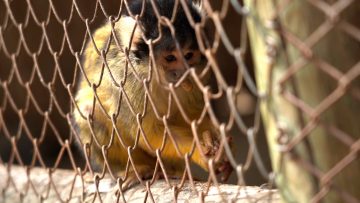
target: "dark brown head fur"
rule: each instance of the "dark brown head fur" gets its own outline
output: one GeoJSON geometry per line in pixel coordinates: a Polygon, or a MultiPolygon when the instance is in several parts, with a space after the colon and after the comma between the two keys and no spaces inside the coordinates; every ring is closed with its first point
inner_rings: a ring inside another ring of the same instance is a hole
{"type": "MultiPolygon", "coordinates": [[[[142,9],[143,4],[143,0],[134,0],[129,2],[129,8],[132,15],[139,15],[139,18],[142,31],[147,39],[154,39],[158,38],[159,34],[158,23],[159,23],[150,0],[145,0],[145,6],[143,14],[140,16],[142,9]]],[[[192,28],[179,0],[178,8],[177,6],[175,21],[171,24],[174,26],[176,39],[180,46],[183,47],[186,45],[190,46],[193,50],[198,49],[194,29],[192,28]]],[[[175,49],[174,39],[171,35],[170,29],[167,26],[161,25],[161,30],[162,36],[160,41],[154,45],[154,49],[155,53],[159,50],[166,50],[171,51],[175,49]]],[[[156,7],[160,15],[165,17],[171,20],[173,13],[176,0],[155,0],[156,7]]],[[[141,39],[136,45],[138,51],[135,52],[135,56],[141,58],[148,56],[149,52],[149,49],[146,43],[141,39]]],[[[199,13],[192,3],[191,1],[187,0],[186,2],[191,14],[192,19],[196,22],[201,22],[201,17],[199,13]]],[[[124,15],[129,15],[128,13],[124,15]]]]}

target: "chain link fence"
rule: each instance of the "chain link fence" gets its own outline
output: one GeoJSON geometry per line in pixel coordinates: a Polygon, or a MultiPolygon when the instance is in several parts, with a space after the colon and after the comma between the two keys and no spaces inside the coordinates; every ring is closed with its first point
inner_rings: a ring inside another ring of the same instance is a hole
{"type": "MultiPolygon", "coordinates": [[[[143,109],[131,109],[133,105],[122,85],[128,83],[136,65],[132,65],[126,50],[127,72],[122,80],[110,80],[124,96],[117,97],[118,108],[131,108],[127,115],[113,114],[102,106],[101,85],[89,82],[88,87],[93,94],[89,99],[93,109],[104,112],[104,118],[109,125],[109,145],[102,144],[91,130],[96,123],[91,114],[87,117],[76,96],[81,78],[88,77],[83,64],[88,42],[102,63],[98,67],[98,71],[111,72],[107,62],[111,56],[109,48],[112,42],[116,49],[123,50],[116,40],[114,28],[123,17],[122,13],[127,10],[131,0],[116,0],[101,1],[69,0],[65,1],[1,0],[0,8],[0,202],[36,201],[85,202],[148,201],[152,202],[197,201],[280,202],[280,197],[287,202],[360,202],[360,161],[358,156],[360,148],[360,78],[360,2],[353,0],[251,0],[201,1],[201,8],[205,15],[200,23],[192,25],[195,30],[200,50],[207,60],[205,70],[212,74],[211,84],[205,86],[200,82],[203,76],[190,69],[185,72],[186,77],[194,80],[204,99],[203,113],[200,118],[193,119],[179,101],[182,97],[175,92],[179,85],[167,86],[169,103],[181,112],[183,122],[192,133],[190,151],[182,152],[181,145],[174,134],[165,129],[158,135],[160,142],[157,148],[148,143],[149,136],[143,122],[148,114],[144,109],[150,109],[157,116],[153,118],[165,128],[169,128],[169,117],[152,101],[155,96],[148,85],[159,76],[152,63],[149,67],[150,75],[139,79],[143,83],[140,98],[145,100],[143,109]],[[125,154],[127,172],[138,168],[134,161],[135,151],[143,144],[147,145],[155,164],[151,170],[151,176],[146,179],[136,176],[140,183],[127,190],[122,189],[129,175],[117,176],[108,159],[112,142],[121,143],[125,154]],[[205,152],[200,153],[203,159],[207,161],[208,172],[192,163],[195,150],[200,150],[203,139],[200,124],[206,116],[216,130],[219,143],[216,157],[204,156],[205,152]],[[174,178],[164,160],[164,146],[168,142],[173,143],[174,159],[181,159],[182,173],[174,178]],[[123,135],[118,131],[116,121],[125,118],[136,120],[135,141],[123,144],[123,135]],[[87,143],[81,141],[78,126],[74,121],[74,114],[78,114],[89,130],[91,141],[87,143]],[[105,23],[109,28],[102,46],[94,40],[94,32],[105,23]],[[93,156],[92,145],[100,152],[103,165],[96,167],[92,164],[93,156]],[[233,171],[227,181],[221,180],[224,174],[217,173],[224,159],[226,163],[227,172],[233,171]],[[206,26],[208,30],[209,39],[203,34],[206,26]]],[[[175,3],[186,11],[186,0],[179,0],[175,3]]],[[[150,51],[153,44],[148,43],[150,51]]]]}

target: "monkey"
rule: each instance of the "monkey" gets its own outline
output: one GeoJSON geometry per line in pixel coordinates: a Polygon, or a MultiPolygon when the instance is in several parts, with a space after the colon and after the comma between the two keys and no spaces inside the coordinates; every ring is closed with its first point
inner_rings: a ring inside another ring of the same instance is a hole
{"type": "MultiPolygon", "coordinates": [[[[82,146],[88,146],[88,152],[93,163],[98,166],[105,166],[123,180],[123,188],[136,184],[140,180],[152,177],[159,157],[165,166],[167,174],[176,177],[180,177],[184,170],[185,162],[184,156],[189,156],[190,160],[208,171],[208,159],[219,155],[221,142],[217,131],[206,113],[203,93],[193,78],[188,74],[192,69],[198,75],[202,84],[206,86],[209,81],[209,73],[203,74],[207,63],[206,59],[199,49],[194,29],[190,23],[186,14],[179,1],[177,5],[175,0],[134,0],[125,2],[126,11],[122,13],[119,19],[112,24],[107,23],[96,30],[87,44],[82,57],[80,82],[75,97],[74,120],[82,146]],[[166,20],[172,24],[175,29],[174,31],[166,24],[166,20]],[[193,133],[198,133],[198,141],[193,133]],[[196,131],[191,127],[196,124],[196,131]]],[[[200,23],[202,18],[199,8],[192,1],[186,0],[186,4],[195,23],[200,23]]],[[[229,167],[226,161],[220,161],[220,172],[229,173],[229,167]]]]}

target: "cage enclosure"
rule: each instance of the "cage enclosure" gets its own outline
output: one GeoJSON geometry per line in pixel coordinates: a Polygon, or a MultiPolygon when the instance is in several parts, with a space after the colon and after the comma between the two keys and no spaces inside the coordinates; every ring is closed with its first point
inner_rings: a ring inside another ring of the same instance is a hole
{"type": "Polygon", "coordinates": [[[0,4],[0,178],[0,202],[133,202],[137,201],[162,202],[188,201],[247,202],[360,202],[360,196],[360,126],[360,2],[353,0],[280,0],[276,1],[256,0],[174,0],[170,1],[158,0],[67,0],[63,1],[43,0],[2,0],[0,4]]]}

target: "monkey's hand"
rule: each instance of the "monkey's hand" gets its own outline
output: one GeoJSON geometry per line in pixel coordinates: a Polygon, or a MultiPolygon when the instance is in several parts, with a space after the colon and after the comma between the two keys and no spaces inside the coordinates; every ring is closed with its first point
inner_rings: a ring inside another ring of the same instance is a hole
{"type": "Polygon", "coordinates": [[[218,151],[220,146],[220,141],[214,137],[210,131],[208,130],[207,130],[202,133],[203,147],[204,152],[206,156],[210,158],[210,157],[214,157],[218,151]]]}
{"type": "MultiPolygon", "coordinates": [[[[207,130],[202,133],[203,143],[203,150],[207,158],[213,158],[218,159],[215,157],[221,157],[216,162],[215,166],[215,170],[216,174],[220,174],[221,181],[226,181],[229,177],[233,169],[230,163],[227,158],[226,154],[222,152],[224,147],[223,148],[224,143],[221,144],[220,140],[215,136],[213,136],[211,132],[207,130]]],[[[227,142],[230,143],[231,141],[231,137],[228,137],[227,142]]]]}

